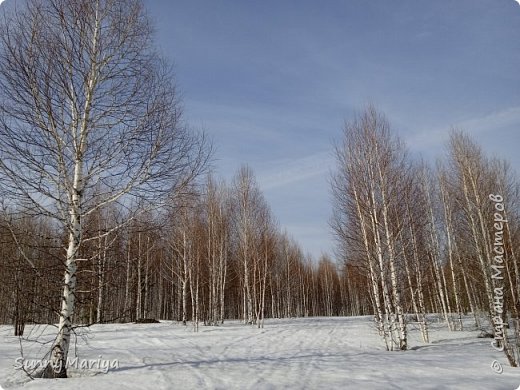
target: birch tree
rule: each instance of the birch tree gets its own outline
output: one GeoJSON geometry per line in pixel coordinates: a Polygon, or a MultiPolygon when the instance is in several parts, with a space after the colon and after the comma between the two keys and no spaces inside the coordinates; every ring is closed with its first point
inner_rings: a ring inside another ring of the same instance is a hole
{"type": "Polygon", "coordinates": [[[513,305],[515,298],[515,272],[519,269],[515,256],[516,250],[514,242],[510,237],[509,223],[516,224],[514,218],[516,201],[515,196],[516,178],[508,173],[507,164],[499,160],[487,158],[480,147],[466,134],[460,131],[452,131],[449,144],[449,163],[446,175],[446,185],[451,191],[451,196],[457,204],[460,215],[457,231],[459,236],[468,238],[457,245],[469,254],[467,262],[475,262],[475,269],[483,294],[481,307],[487,311],[495,336],[501,338],[504,352],[513,366],[518,364],[507,338],[507,327],[501,328],[497,323],[508,324],[508,313],[514,312],[513,305]],[[495,193],[500,200],[499,209],[490,200],[495,199],[495,193]],[[512,216],[505,219],[503,214],[512,216]],[[504,219],[498,223],[497,218],[504,219]],[[511,215],[508,210],[514,210],[511,215]],[[502,293],[497,296],[497,290],[502,293]],[[500,263],[496,264],[497,257],[500,263]]]}
{"type": "Polygon", "coordinates": [[[207,318],[208,323],[213,325],[224,322],[225,289],[227,277],[227,264],[229,248],[229,231],[230,203],[228,199],[228,189],[223,182],[216,183],[212,176],[209,176],[206,183],[205,190],[201,200],[206,224],[206,256],[207,264],[209,289],[208,293],[209,299],[207,318]]]}
{"type": "MultiPolygon", "coordinates": [[[[0,184],[7,206],[13,213],[22,212],[30,216],[47,216],[60,226],[67,238],[63,250],[63,290],[57,335],[51,350],[51,363],[42,375],[49,377],[67,377],[66,367],[76,306],[77,268],[81,244],[100,237],[85,237],[82,221],[91,214],[112,203],[126,211],[133,204],[140,204],[138,211],[157,205],[196,176],[205,164],[206,154],[203,138],[191,133],[183,123],[170,67],[154,48],[152,29],[139,0],[30,0],[25,7],[17,10],[3,21],[0,30],[0,184]]],[[[133,217],[126,212],[126,221],[133,217]]]]}
{"type": "Polygon", "coordinates": [[[256,264],[259,259],[257,255],[261,253],[261,246],[260,233],[262,226],[262,214],[265,206],[265,202],[263,196],[258,187],[252,170],[246,166],[242,166],[239,170],[235,177],[233,184],[233,189],[235,201],[235,206],[233,222],[234,233],[236,234],[236,252],[240,263],[241,269],[239,273],[242,285],[243,311],[243,319],[246,324],[254,324],[254,307],[256,283],[256,264]]]}
{"type": "Polygon", "coordinates": [[[401,202],[401,192],[410,189],[410,164],[403,145],[398,138],[391,134],[389,124],[385,117],[370,106],[366,111],[345,125],[343,139],[336,147],[336,157],[338,164],[338,171],[332,181],[332,188],[335,204],[332,226],[339,242],[340,248],[350,251],[350,245],[354,244],[355,250],[365,258],[365,266],[369,271],[372,286],[371,291],[376,307],[376,319],[380,332],[384,335],[386,347],[392,350],[394,345],[403,350],[407,349],[407,332],[401,287],[400,263],[402,259],[399,248],[403,226],[398,217],[404,212],[401,202]],[[382,297],[380,301],[380,290],[382,297]]]}

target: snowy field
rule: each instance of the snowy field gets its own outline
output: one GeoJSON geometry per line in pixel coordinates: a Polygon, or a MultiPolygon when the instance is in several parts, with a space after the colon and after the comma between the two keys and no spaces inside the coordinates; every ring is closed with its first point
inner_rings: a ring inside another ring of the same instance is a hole
{"type": "MultiPolygon", "coordinates": [[[[97,325],[82,331],[83,335],[76,340],[79,358],[90,359],[118,360],[119,367],[103,373],[96,369],[86,370],[69,369],[70,379],[26,381],[19,370],[15,370],[16,360],[20,355],[19,340],[12,335],[12,327],[0,326],[0,383],[3,388],[46,389],[256,389],[502,389],[513,390],[520,386],[520,370],[509,367],[503,354],[492,349],[489,343],[490,339],[477,339],[478,331],[450,332],[439,324],[432,324],[430,345],[421,342],[418,330],[410,327],[410,350],[406,352],[386,352],[368,317],[316,318],[277,320],[267,320],[263,330],[231,322],[219,327],[200,327],[199,333],[194,333],[191,327],[184,327],[178,323],[97,325]],[[504,368],[503,374],[494,373],[490,367],[492,360],[498,360],[504,368]]],[[[37,352],[39,347],[26,344],[26,357],[37,352]]],[[[26,327],[26,335],[32,329],[26,327]]]]}

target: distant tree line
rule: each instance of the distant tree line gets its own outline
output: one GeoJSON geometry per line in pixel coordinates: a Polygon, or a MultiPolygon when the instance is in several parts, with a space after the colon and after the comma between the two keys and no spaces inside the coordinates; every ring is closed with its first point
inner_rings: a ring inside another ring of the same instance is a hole
{"type": "MultiPolygon", "coordinates": [[[[371,309],[367,302],[360,300],[352,306],[349,291],[356,282],[339,272],[334,262],[324,255],[317,263],[285,232],[280,229],[256,182],[252,170],[243,166],[229,185],[209,175],[166,208],[145,214],[119,229],[113,229],[123,211],[113,206],[92,214],[83,223],[85,236],[96,238],[82,245],[78,254],[78,280],[74,323],[85,324],[134,321],[143,318],[176,320],[184,323],[218,325],[229,319],[241,319],[244,323],[262,326],[264,318],[369,314],[371,309]]],[[[0,323],[16,325],[17,334],[21,334],[25,323],[54,323],[61,304],[63,254],[66,235],[44,217],[15,219],[5,213],[0,218],[0,255],[2,262],[0,300],[4,309],[0,313],[0,323]]]]}

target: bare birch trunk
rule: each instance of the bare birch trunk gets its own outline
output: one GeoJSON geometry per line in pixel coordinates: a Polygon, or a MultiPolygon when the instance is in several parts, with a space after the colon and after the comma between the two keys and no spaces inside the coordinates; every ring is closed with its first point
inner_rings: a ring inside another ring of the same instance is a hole
{"type": "MultiPolygon", "coordinates": [[[[190,269],[188,263],[188,249],[186,237],[186,233],[184,230],[182,234],[183,238],[183,249],[182,260],[183,274],[181,282],[182,286],[182,321],[183,325],[187,325],[187,296],[188,292],[187,288],[188,280],[191,276],[190,269]]],[[[193,290],[192,292],[192,308],[193,306],[193,290]]],[[[190,282],[190,289],[191,287],[191,280],[190,282]]]]}
{"type": "Polygon", "coordinates": [[[83,161],[78,159],[75,165],[73,192],[71,200],[70,215],[70,229],[66,257],[64,283],[61,309],[57,337],[51,352],[51,363],[46,368],[42,375],[47,378],[51,377],[62,378],[67,377],[67,369],[66,364],[68,356],[75,306],[77,261],[81,240],[81,208],[83,187],[82,182],[83,161]]]}
{"type": "Polygon", "coordinates": [[[131,244],[130,235],[128,235],[127,250],[126,268],[125,291],[123,313],[125,319],[130,320],[129,314],[130,308],[130,286],[131,264],[131,244]]]}

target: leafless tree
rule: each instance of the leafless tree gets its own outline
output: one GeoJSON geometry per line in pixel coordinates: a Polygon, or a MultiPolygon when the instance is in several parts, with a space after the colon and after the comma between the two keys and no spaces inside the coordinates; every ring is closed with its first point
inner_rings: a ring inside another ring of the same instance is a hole
{"type": "Polygon", "coordinates": [[[152,27],[139,0],[30,0],[25,7],[4,18],[0,30],[0,184],[6,206],[12,213],[21,212],[29,216],[44,216],[52,219],[67,236],[63,251],[64,280],[58,332],[52,351],[54,367],[62,367],[60,371],[46,370],[43,376],[64,377],[74,319],[77,278],[77,264],[82,244],[99,237],[84,237],[83,220],[111,203],[126,211],[125,220],[132,219],[131,210],[138,211],[164,203],[168,196],[191,181],[203,168],[207,159],[207,148],[203,138],[191,132],[181,120],[181,111],[170,68],[153,47],[152,27]],[[134,204],[139,204],[140,208],[130,208],[134,204]]]}
{"type": "Polygon", "coordinates": [[[245,323],[249,324],[253,324],[254,300],[254,269],[257,258],[255,256],[258,252],[258,239],[259,225],[264,204],[264,199],[258,187],[252,170],[244,165],[238,172],[234,180],[233,186],[234,196],[236,200],[236,205],[234,211],[233,227],[237,238],[237,254],[241,264],[242,268],[240,275],[243,291],[243,318],[245,323]]]}
{"type": "Polygon", "coordinates": [[[333,176],[332,189],[334,200],[334,214],[332,226],[338,240],[340,252],[349,257],[362,258],[369,275],[379,331],[384,337],[387,348],[392,349],[395,343],[402,350],[407,349],[407,330],[403,303],[401,266],[402,256],[400,249],[404,225],[398,217],[405,211],[401,202],[402,192],[409,191],[411,186],[410,164],[404,148],[399,139],[391,134],[390,126],[386,118],[372,107],[369,107],[352,122],[346,124],[342,141],[336,147],[336,157],[338,164],[338,172],[333,176]]]}
{"type": "Polygon", "coordinates": [[[481,292],[482,309],[486,312],[493,327],[493,333],[501,339],[503,349],[512,365],[519,364],[512,347],[508,342],[507,328],[496,323],[508,324],[508,314],[516,311],[514,305],[517,288],[514,282],[518,280],[518,262],[515,255],[518,245],[511,234],[518,222],[516,216],[517,193],[515,189],[518,185],[515,177],[510,174],[506,164],[502,161],[488,158],[479,146],[465,133],[455,129],[451,135],[448,147],[449,158],[445,174],[445,205],[451,202],[456,205],[457,215],[457,225],[453,227],[454,232],[449,233],[455,237],[456,248],[464,254],[464,261],[460,262],[462,268],[470,268],[473,272],[478,288],[481,292]],[[489,199],[500,198],[498,210],[496,204],[489,199]]]}

